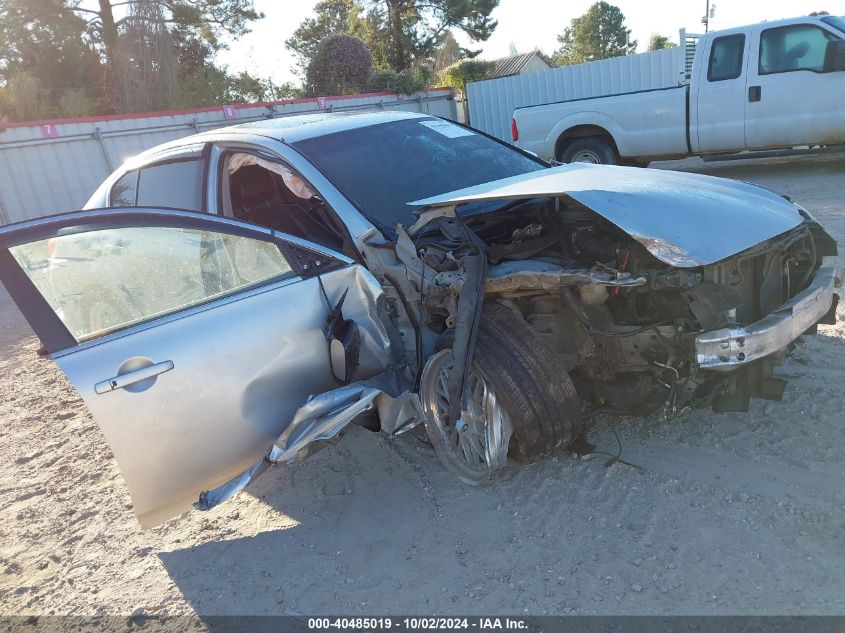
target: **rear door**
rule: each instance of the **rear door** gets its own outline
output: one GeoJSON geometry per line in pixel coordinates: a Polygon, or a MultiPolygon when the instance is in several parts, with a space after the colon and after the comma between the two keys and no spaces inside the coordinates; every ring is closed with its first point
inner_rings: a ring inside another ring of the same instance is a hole
{"type": "Polygon", "coordinates": [[[785,26],[767,28],[765,24],[755,26],[753,36],[757,59],[749,67],[746,134],[748,149],[757,149],[820,144],[833,144],[845,142],[845,117],[842,100],[845,95],[845,72],[823,72],[827,42],[841,37],[817,23],[799,23],[785,26]]]}
{"type": "Polygon", "coordinates": [[[322,330],[330,307],[349,289],[343,316],[355,320],[362,328],[361,379],[383,370],[384,355],[367,351],[389,346],[374,305],[381,289],[368,272],[341,255],[290,236],[224,218],[182,211],[139,208],[70,213],[0,228],[0,278],[56,363],[76,387],[105,435],[122,470],[141,524],[148,527],[189,509],[200,493],[227,481],[261,459],[309,395],[324,392],[339,386],[331,371],[328,345],[322,330]]]}

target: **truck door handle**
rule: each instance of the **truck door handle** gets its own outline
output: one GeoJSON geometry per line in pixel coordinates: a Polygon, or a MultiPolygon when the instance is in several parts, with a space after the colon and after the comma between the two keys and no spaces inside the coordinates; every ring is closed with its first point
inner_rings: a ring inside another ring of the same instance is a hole
{"type": "Polygon", "coordinates": [[[761,86],[750,86],[748,89],[748,102],[759,102],[761,99],[761,86]]]}
{"type": "Polygon", "coordinates": [[[145,380],[154,379],[156,376],[174,369],[174,365],[173,361],[169,360],[154,364],[121,374],[95,384],[95,393],[99,394],[103,394],[120,389],[122,389],[145,380]]]}

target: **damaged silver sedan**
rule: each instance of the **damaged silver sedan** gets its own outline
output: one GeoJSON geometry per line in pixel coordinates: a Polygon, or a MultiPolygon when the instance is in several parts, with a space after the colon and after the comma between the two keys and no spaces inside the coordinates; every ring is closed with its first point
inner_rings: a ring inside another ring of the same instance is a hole
{"type": "Polygon", "coordinates": [[[583,439],[583,417],[596,411],[639,415],[660,410],[672,416],[693,407],[746,411],[750,398],[780,399],[786,383],[772,374],[797,337],[833,321],[845,270],[834,241],[808,213],[785,197],[745,183],[663,171],[575,164],[555,167],[470,129],[426,115],[384,113],[289,117],[200,134],[150,150],[126,163],[101,186],[83,210],[0,228],[0,278],[51,356],[77,388],[113,448],[142,526],[152,526],[193,507],[205,510],[227,499],[274,463],[292,461],[337,438],[350,423],[396,436],[421,424],[444,465],[467,484],[483,483],[508,464],[540,460],[583,439]]]}

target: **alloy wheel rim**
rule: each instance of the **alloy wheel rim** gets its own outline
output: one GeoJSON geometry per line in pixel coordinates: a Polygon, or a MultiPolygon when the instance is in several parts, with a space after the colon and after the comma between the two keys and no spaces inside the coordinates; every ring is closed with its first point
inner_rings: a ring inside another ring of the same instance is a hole
{"type": "Polygon", "coordinates": [[[424,405],[427,413],[435,423],[436,430],[441,436],[443,447],[469,468],[480,473],[489,473],[497,467],[501,457],[497,454],[491,455],[491,446],[495,448],[497,440],[503,429],[507,429],[509,437],[510,424],[507,413],[499,403],[493,390],[485,378],[476,371],[471,370],[467,378],[467,401],[458,420],[450,422],[447,415],[449,407],[448,380],[453,367],[451,353],[434,360],[439,363],[423,390],[424,405]]]}

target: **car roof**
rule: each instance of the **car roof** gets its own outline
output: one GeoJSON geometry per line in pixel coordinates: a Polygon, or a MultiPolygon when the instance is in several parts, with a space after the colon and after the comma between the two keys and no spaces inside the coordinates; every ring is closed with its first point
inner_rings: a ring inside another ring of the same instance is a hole
{"type": "Polygon", "coordinates": [[[366,111],[364,112],[338,113],[323,113],[287,116],[242,124],[216,131],[233,132],[243,132],[262,135],[292,143],[311,138],[391,122],[411,119],[430,118],[430,116],[416,112],[396,111],[366,111]]]}
{"type": "Polygon", "coordinates": [[[128,163],[132,165],[145,162],[150,157],[195,145],[198,151],[204,143],[222,134],[264,136],[288,143],[294,143],[303,140],[340,132],[396,121],[432,118],[432,115],[415,112],[379,110],[375,111],[336,113],[323,112],[321,113],[284,116],[214,129],[170,141],[148,149],[131,158],[128,163]]]}

